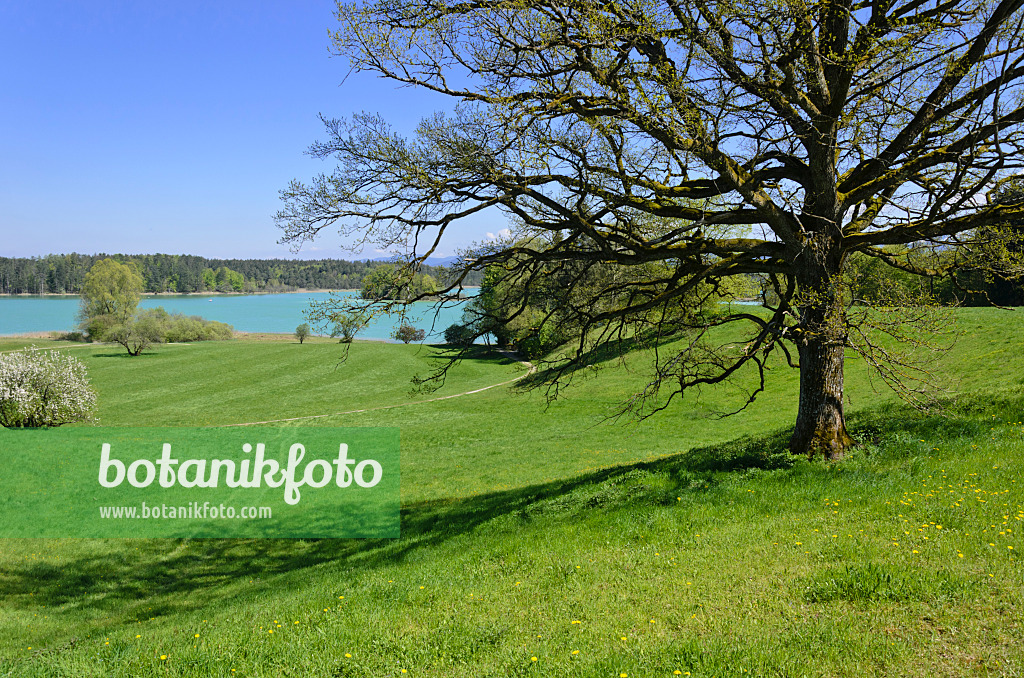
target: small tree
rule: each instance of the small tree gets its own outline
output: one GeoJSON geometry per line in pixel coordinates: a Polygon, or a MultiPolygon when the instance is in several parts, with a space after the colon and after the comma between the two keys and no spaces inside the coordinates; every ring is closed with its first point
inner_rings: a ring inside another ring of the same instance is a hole
{"type": "Polygon", "coordinates": [[[7,427],[55,427],[67,423],[91,420],[96,403],[96,394],[89,383],[84,364],[75,358],[55,351],[46,351],[33,347],[0,355],[0,425],[7,427]]]}
{"type": "Polygon", "coordinates": [[[331,334],[332,337],[340,337],[339,343],[352,343],[357,333],[366,327],[368,323],[366,316],[360,313],[352,312],[347,312],[338,314],[334,316],[334,325],[331,334]]]}
{"type": "Polygon", "coordinates": [[[102,338],[106,341],[112,341],[122,345],[131,356],[139,356],[141,352],[155,343],[162,343],[167,329],[166,318],[168,314],[160,308],[140,311],[123,323],[115,325],[108,330],[102,338]]]}
{"type": "Polygon", "coordinates": [[[135,312],[141,297],[144,282],[141,274],[135,265],[126,265],[108,257],[96,263],[85,276],[82,288],[79,316],[83,329],[89,334],[90,338],[102,340],[102,335],[112,327],[127,323],[135,312]]]}
{"type": "Polygon", "coordinates": [[[414,341],[422,341],[425,337],[425,331],[414,327],[406,323],[403,323],[391,333],[391,337],[402,342],[407,344],[414,341]]]}
{"type": "Polygon", "coordinates": [[[310,336],[311,331],[308,323],[303,323],[297,326],[294,333],[300,344],[302,344],[306,338],[310,336]]]}

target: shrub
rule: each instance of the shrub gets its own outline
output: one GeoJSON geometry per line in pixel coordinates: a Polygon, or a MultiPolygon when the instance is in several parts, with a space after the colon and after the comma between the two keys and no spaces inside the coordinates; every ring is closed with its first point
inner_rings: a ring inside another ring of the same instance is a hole
{"type": "Polygon", "coordinates": [[[403,323],[391,333],[391,337],[402,342],[407,344],[413,341],[422,341],[425,337],[425,331],[414,327],[406,323],[403,323]]]}
{"type": "Polygon", "coordinates": [[[67,423],[91,420],[97,397],[89,383],[84,364],[75,358],[55,351],[45,351],[33,347],[0,355],[0,425],[7,427],[55,427],[67,423]]]}
{"type": "Polygon", "coordinates": [[[546,323],[537,328],[532,328],[524,333],[515,345],[517,352],[529,359],[539,358],[547,354],[568,340],[566,334],[552,323],[546,323]]]}
{"type": "Polygon", "coordinates": [[[230,340],[233,336],[233,326],[222,322],[207,320],[199,316],[185,316],[179,313],[170,315],[163,337],[165,342],[182,343],[200,341],[230,340]]]}
{"type": "Polygon", "coordinates": [[[444,339],[447,344],[457,346],[463,347],[471,345],[475,339],[475,334],[472,328],[464,324],[455,323],[444,330],[444,339]]]}
{"type": "Polygon", "coordinates": [[[182,343],[215,340],[227,340],[233,337],[233,327],[222,322],[206,320],[199,316],[186,316],[180,313],[171,314],[161,307],[138,311],[124,323],[118,323],[108,327],[102,327],[102,322],[111,316],[100,316],[91,320],[99,325],[92,334],[94,339],[119,343],[126,348],[131,355],[139,355],[142,350],[155,343],[182,343]]]}
{"type": "Polygon", "coordinates": [[[84,343],[88,340],[84,333],[80,331],[55,332],[50,332],[50,337],[55,341],[64,341],[84,343]]]}
{"type": "Polygon", "coordinates": [[[107,314],[88,317],[81,322],[80,327],[89,341],[106,341],[105,337],[109,331],[119,324],[115,316],[107,314]]]}
{"type": "Polygon", "coordinates": [[[205,340],[209,333],[205,325],[206,321],[200,318],[190,317],[186,317],[182,315],[177,315],[168,322],[163,336],[165,341],[169,343],[185,343],[205,340]]]}
{"type": "Polygon", "coordinates": [[[340,337],[339,343],[351,343],[354,339],[357,333],[366,327],[368,323],[366,316],[358,313],[342,313],[334,316],[334,325],[331,334],[332,337],[340,337]]]}

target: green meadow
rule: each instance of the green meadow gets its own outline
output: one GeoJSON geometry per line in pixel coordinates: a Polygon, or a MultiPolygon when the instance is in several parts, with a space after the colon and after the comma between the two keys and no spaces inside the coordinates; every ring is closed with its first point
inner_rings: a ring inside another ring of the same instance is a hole
{"type": "MultiPolygon", "coordinates": [[[[444,351],[437,347],[356,342],[345,359],[338,343],[249,340],[158,346],[133,359],[118,347],[89,345],[68,349],[85,362],[99,395],[99,424],[111,426],[207,426],[283,420],[279,426],[400,426],[402,439],[402,538],[392,540],[72,539],[0,540],[0,676],[852,676],[1012,676],[1024,674],[1024,572],[1019,559],[1024,546],[1024,311],[959,309],[957,343],[929,367],[943,387],[943,408],[921,413],[904,406],[858,359],[847,360],[848,422],[861,447],[836,464],[792,458],[785,447],[795,415],[798,374],[779,363],[769,371],[767,392],[736,417],[717,417],[742,403],[754,377],[675,402],[667,411],[641,422],[609,417],[646,379],[647,356],[639,353],[580,375],[562,399],[548,403],[542,391],[521,388],[534,377],[510,356],[483,352],[453,369],[436,392],[415,391],[410,378],[431,371],[444,351]]],[[[0,339],[0,352],[26,343],[0,339]]]]}

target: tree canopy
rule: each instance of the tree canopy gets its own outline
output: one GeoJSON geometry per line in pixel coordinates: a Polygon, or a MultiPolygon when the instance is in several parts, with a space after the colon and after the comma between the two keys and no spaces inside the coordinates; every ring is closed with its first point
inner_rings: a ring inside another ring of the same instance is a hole
{"type": "Polygon", "coordinates": [[[799,410],[790,446],[798,454],[838,456],[851,444],[843,412],[843,362],[846,349],[859,351],[901,389],[901,366],[887,368],[877,331],[902,336],[901,326],[886,319],[865,330],[872,314],[851,314],[846,269],[858,256],[910,274],[939,277],[985,265],[1008,273],[1017,269],[1012,230],[1003,226],[1024,214],[1021,200],[987,200],[996,181],[1021,168],[1024,136],[1022,0],[963,3],[940,0],[729,0],[480,1],[390,0],[339,4],[332,48],[359,70],[448,96],[454,109],[424,118],[412,138],[403,138],[373,113],[325,120],[328,137],[310,148],[313,156],[337,159],[335,171],[287,187],[277,219],[285,240],[299,245],[330,225],[365,242],[406,246],[413,266],[436,250],[451,225],[493,207],[508,215],[512,236],[467,251],[461,271],[496,270],[525,291],[555,276],[564,292],[558,322],[571,317],[576,349],[564,365],[582,365],[593,347],[643,333],[689,332],[684,348],[658,358],[653,382],[633,403],[639,408],[661,409],[678,393],[728,379],[746,366],[762,371],[776,349],[801,370],[799,410]],[[700,303],[730,279],[744,276],[762,280],[767,313],[679,314],[680,302],[700,303]],[[713,345],[713,328],[734,322],[750,326],[746,344],[713,345]]]}
{"type": "Polygon", "coordinates": [[[109,316],[120,322],[127,320],[136,310],[143,290],[143,281],[140,271],[134,266],[108,258],[96,262],[85,276],[81,294],[81,306],[80,315],[84,318],[91,318],[99,316],[109,316]]]}

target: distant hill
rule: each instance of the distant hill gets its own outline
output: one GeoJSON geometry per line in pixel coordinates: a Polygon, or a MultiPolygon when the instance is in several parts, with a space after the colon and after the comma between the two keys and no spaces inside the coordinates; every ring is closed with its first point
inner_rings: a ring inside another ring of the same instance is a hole
{"type": "Polygon", "coordinates": [[[425,261],[426,264],[432,266],[449,266],[454,263],[459,261],[461,257],[455,256],[450,256],[446,257],[428,257],[425,261]]]}

